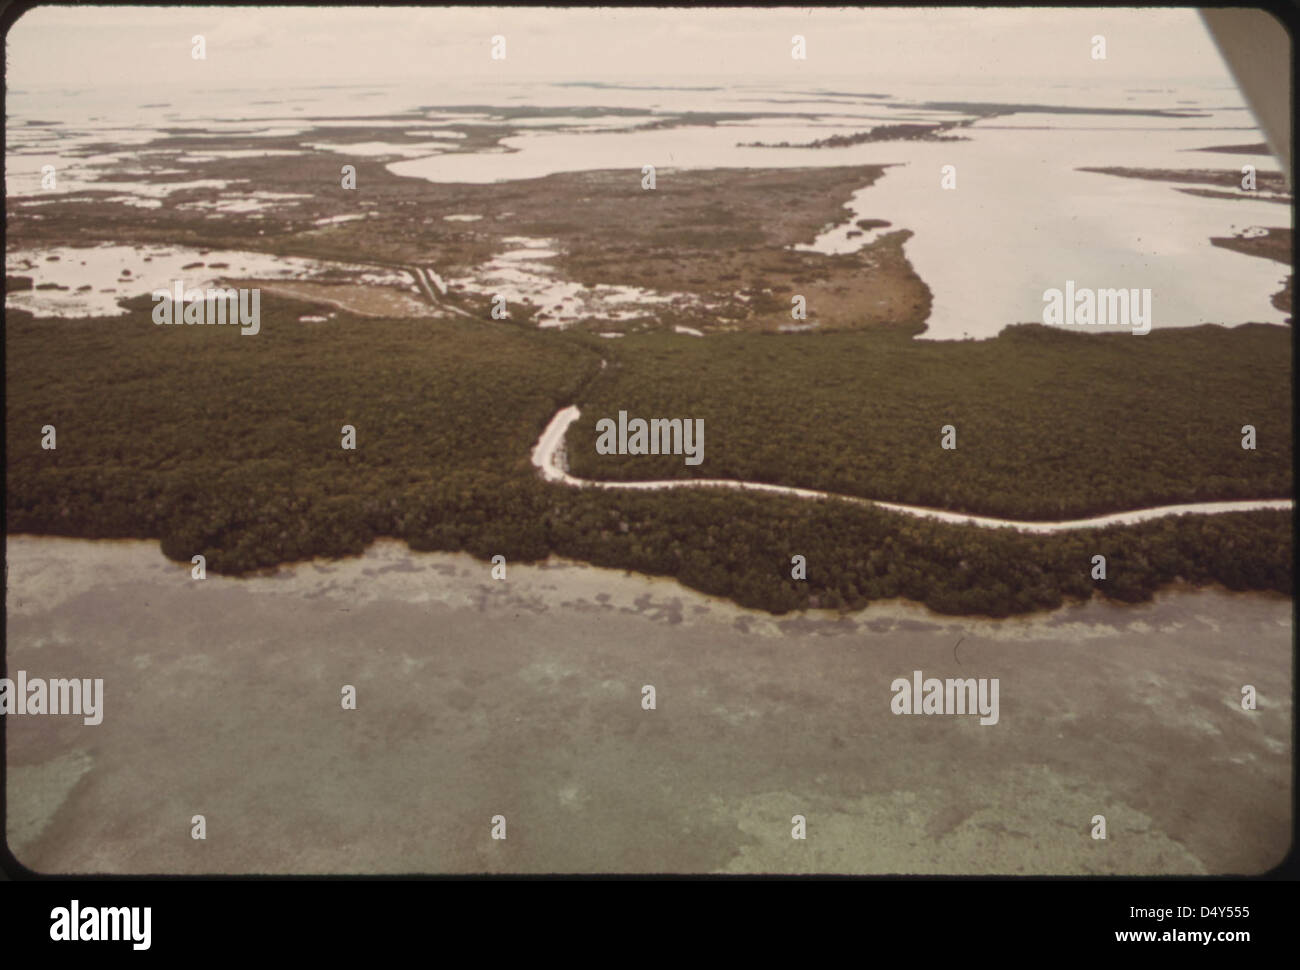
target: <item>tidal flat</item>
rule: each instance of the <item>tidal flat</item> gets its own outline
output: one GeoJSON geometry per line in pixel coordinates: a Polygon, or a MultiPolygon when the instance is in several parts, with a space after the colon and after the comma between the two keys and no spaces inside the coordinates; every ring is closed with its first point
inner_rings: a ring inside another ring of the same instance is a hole
{"type": "Polygon", "coordinates": [[[154,543],[8,537],[7,667],[37,676],[103,676],[104,723],[88,729],[77,718],[7,717],[8,846],[22,864],[43,873],[651,873],[1256,874],[1270,869],[1290,848],[1292,600],[1277,595],[1171,590],[1140,607],[1096,602],[1022,619],[991,621],[942,617],[907,602],[878,603],[857,614],[811,611],[775,618],[659,580],[557,559],[492,578],[490,566],[463,554],[413,553],[397,542],[378,542],[357,559],[303,563],[254,579],[191,578],[189,567],[166,561],[154,543]],[[937,678],[999,678],[1000,722],[981,727],[977,717],[893,715],[889,684],[918,670],[937,678]],[[808,839],[791,839],[792,816],[806,817],[808,839]],[[1257,710],[1242,710],[1242,685],[1257,689],[1257,710]],[[495,815],[506,817],[507,839],[488,838],[495,815]],[[189,837],[196,814],[205,815],[207,839],[189,837]],[[343,685],[356,687],[356,710],[341,707],[343,685]],[[1107,839],[1093,839],[1094,815],[1106,816],[1107,839]],[[656,688],[656,709],[642,709],[644,686],[656,688]]]}

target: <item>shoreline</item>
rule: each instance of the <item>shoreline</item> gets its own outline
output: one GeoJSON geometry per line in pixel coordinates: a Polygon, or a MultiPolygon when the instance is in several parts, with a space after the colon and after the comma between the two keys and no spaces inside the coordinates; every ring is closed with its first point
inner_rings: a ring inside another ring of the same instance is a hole
{"type": "Polygon", "coordinates": [[[79,718],[9,718],[9,846],[21,863],[43,873],[754,872],[1193,875],[1266,872],[1287,849],[1289,830],[1291,601],[1275,596],[1172,592],[1135,608],[1100,601],[1003,621],[940,617],[915,604],[883,604],[849,617],[766,617],[671,584],[578,564],[511,565],[504,581],[466,554],[412,553],[390,540],[352,561],[307,564],[278,576],[196,582],[153,547],[8,537],[7,668],[105,678],[104,723],[86,728],[79,718]],[[902,717],[890,713],[890,681],[918,669],[930,677],[1000,677],[1003,710],[996,726],[961,717],[902,717]],[[1259,688],[1260,710],[1244,713],[1233,699],[1240,682],[1259,688]],[[1093,842],[1085,823],[1097,811],[1108,815],[1111,841],[1093,842]],[[487,840],[487,819],[500,812],[509,818],[509,841],[487,840]],[[789,840],[792,813],[809,817],[808,846],[789,840]],[[209,818],[206,843],[184,836],[195,811],[209,818]],[[340,711],[339,684],[357,686],[357,710],[340,711]],[[656,685],[657,710],[640,708],[641,685],[656,685]],[[138,791],[159,792],[143,806],[138,791]]]}
{"type": "MultiPolygon", "coordinates": [[[[1122,611],[1148,609],[1166,597],[1205,594],[1265,602],[1295,601],[1293,595],[1269,589],[1232,589],[1217,581],[1196,584],[1180,578],[1160,585],[1147,600],[1132,602],[1094,594],[1089,598],[1066,597],[1060,605],[998,616],[975,612],[967,614],[938,612],[921,601],[899,596],[871,600],[867,605],[856,609],[806,606],[781,612],[742,605],[733,598],[691,587],[675,576],[651,573],[628,567],[606,566],[553,552],[542,560],[507,560],[507,570],[590,570],[651,585],[668,595],[702,598],[714,607],[778,627],[789,622],[806,620],[836,624],[856,622],[868,613],[874,621],[881,612],[915,616],[918,611],[937,623],[988,624],[997,629],[1010,624],[1028,625],[1095,605],[1122,611]]],[[[337,556],[317,555],[235,574],[208,571],[210,577],[258,586],[265,582],[280,583],[310,569],[320,574],[369,559],[391,557],[450,557],[471,562],[489,579],[493,562],[465,550],[415,550],[406,540],[381,535],[356,554],[337,556]]],[[[126,554],[143,556],[155,554],[177,576],[191,573],[192,562],[169,559],[162,550],[162,540],[142,538],[87,538],[62,535],[10,532],[5,535],[6,544],[52,543],[51,552],[63,547],[76,554],[78,544],[89,558],[126,554]]]]}

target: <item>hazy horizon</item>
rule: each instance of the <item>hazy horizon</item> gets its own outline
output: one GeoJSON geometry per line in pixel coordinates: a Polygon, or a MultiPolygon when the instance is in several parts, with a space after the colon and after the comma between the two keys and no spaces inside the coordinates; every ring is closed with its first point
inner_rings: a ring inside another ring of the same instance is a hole
{"type": "Polygon", "coordinates": [[[863,9],[719,8],[649,8],[259,8],[162,8],[79,6],[75,8],[36,8],[23,14],[11,28],[5,50],[10,89],[93,83],[97,86],[267,83],[328,84],[395,83],[425,79],[658,80],[688,86],[698,78],[796,80],[853,77],[861,83],[958,79],[974,84],[996,80],[1054,80],[1065,83],[1232,78],[1195,9],[953,8],[863,9]],[[506,37],[507,58],[494,61],[488,56],[491,37],[506,37]],[[1106,37],[1106,60],[1092,60],[1089,43],[1096,33],[1106,37]],[[807,60],[790,58],[791,36],[806,37],[807,60]],[[206,59],[191,58],[191,36],[205,37],[206,59]],[[305,11],[321,12],[309,32],[300,33],[305,11]]]}

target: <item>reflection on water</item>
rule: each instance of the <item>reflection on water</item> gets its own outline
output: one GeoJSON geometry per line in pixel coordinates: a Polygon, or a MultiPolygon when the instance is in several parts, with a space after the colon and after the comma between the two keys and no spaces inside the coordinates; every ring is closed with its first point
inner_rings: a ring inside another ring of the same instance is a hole
{"type": "MultiPolygon", "coordinates": [[[[339,153],[416,155],[387,165],[396,174],[450,183],[487,183],[582,170],[625,169],[637,181],[645,164],[670,180],[673,169],[890,165],[884,176],[852,198],[842,219],[799,246],[827,253],[850,252],[871,241],[881,230],[855,228],[860,219],[883,220],[914,233],[904,252],[934,295],[926,339],[987,338],[1013,323],[1042,321],[1043,292],[1071,280],[1080,288],[1150,288],[1155,328],[1204,324],[1284,323],[1286,315],[1270,303],[1287,273],[1282,264],[1211,245],[1209,240],[1260,226],[1291,226],[1290,207],[1247,197],[1211,198],[1179,192],[1176,184],[1077,171],[1084,166],[1238,170],[1245,160],[1264,173],[1278,168],[1271,158],[1194,151],[1207,146],[1261,141],[1252,117],[1230,84],[1182,81],[1160,88],[1129,89],[1119,84],[1060,86],[1030,94],[1018,85],[830,82],[780,83],[759,80],[687,87],[461,82],[440,86],[437,99],[399,87],[282,92],[251,105],[245,91],[178,92],[166,113],[97,92],[13,92],[6,163],[10,195],[38,192],[41,164],[60,162],[59,192],[84,191],[106,167],[130,162],[131,153],[102,154],[106,145],[138,145],[170,126],[193,125],[192,134],[269,136],[301,133],[307,124],[385,126],[428,135],[423,144],[312,142],[339,153]],[[1162,116],[1031,111],[985,118],[953,131],[965,140],[880,142],[832,149],[741,147],[751,142],[800,144],[898,122],[974,120],[954,102],[1015,104],[1030,100],[1058,106],[1179,112],[1162,116]],[[498,148],[475,153],[452,152],[464,132],[438,131],[447,124],[517,128],[498,148]],[[697,113],[683,127],[638,127],[681,111],[697,113]],[[941,189],[941,171],[955,168],[956,189],[941,189]],[[513,117],[522,105],[555,115],[513,117]],[[310,103],[311,116],[289,114],[310,103]],[[400,112],[406,119],[375,117],[400,112]]],[[[111,183],[114,190],[147,206],[181,184],[111,183]]],[[[553,306],[578,302],[538,272],[539,296],[553,306]]]]}

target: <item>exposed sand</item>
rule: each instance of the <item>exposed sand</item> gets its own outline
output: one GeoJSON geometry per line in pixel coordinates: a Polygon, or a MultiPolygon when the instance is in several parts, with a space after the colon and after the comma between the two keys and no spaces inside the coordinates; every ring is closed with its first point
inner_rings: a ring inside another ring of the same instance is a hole
{"type": "Polygon", "coordinates": [[[1286,853],[1290,835],[1292,601],[1283,597],[1184,590],[1132,608],[1098,603],[1004,621],[942,619],[910,604],[883,604],[844,618],[823,612],[774,618],[691,592],[674,583],[566,562],[510,567],[505,581],[468,555],[411,554],[400,543],[380,542],[359,559],[301,564],[269,577],[193,579],[151,543],[8,537],[7,670],[35,677],[104,677],[104,723],[91,728],[75,717],[7,716],[9,846],[20,861],[42,872],[567,872],[1260,873],[1286,853]],[[999,677],[1000,723],[982,727],[974,717],[892,715],[890,681],[918,669],[932,677],[999,677]],[[1258,688],[1259,710],[1240,709],[1241,685],[1258,688]],[[341,685],[357,686],[358,710],[341,710],[341,685]],[[791,840],[791,815],[807,816],[808,840],[791,840]],[[207,816],[208,840],[190,839],[190,817],[207,816]],[[641,710],[641,685],[656,685],[658,710],[641,710]],[[491,816],[507,816],[508,839],[490,839],[491,816]],[[1106,815],[1109,839],[1090,838],[1092,815],[1106,815]]]}

